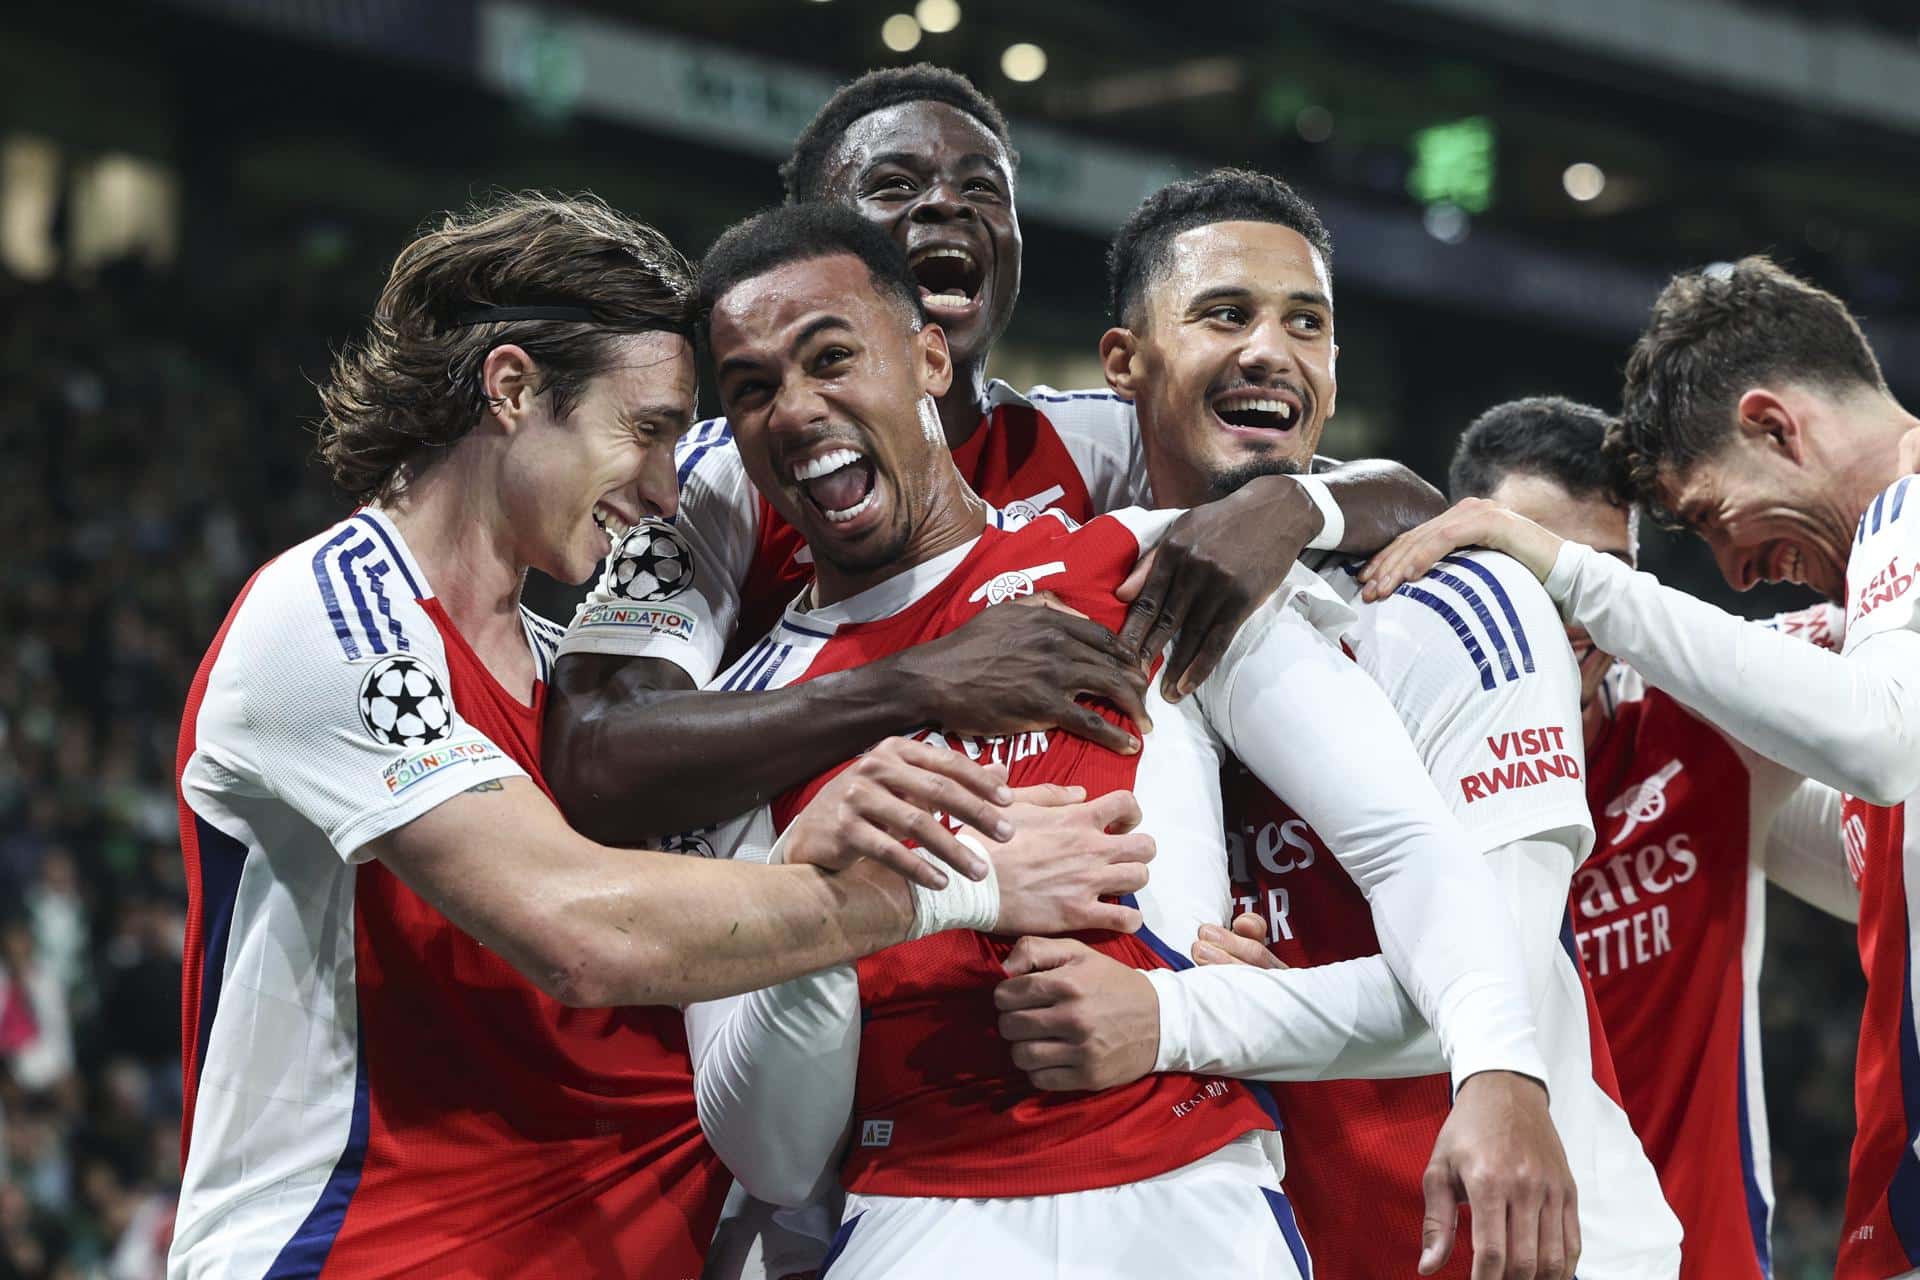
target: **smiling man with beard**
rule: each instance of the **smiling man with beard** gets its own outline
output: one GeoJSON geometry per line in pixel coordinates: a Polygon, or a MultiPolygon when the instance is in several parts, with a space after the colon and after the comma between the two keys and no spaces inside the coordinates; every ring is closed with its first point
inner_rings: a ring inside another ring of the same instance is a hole
{"type": "MultiPolygon", "coordinates": [[[[1133,663],[1179,630],[1169,672],[1200,678],[1306,545],[1371,550],[1441,507],[1437,494],[1398,464],[1361,462],[1318,477],[1264,478],[1217,506],[1191,513],[1168,537],[1118,636],[1050,610],[991,615],[922,652],[908,651],[805,687],[771,691],[746,678],[724,698],[689,697],[773,624],[813,572],[812,555],[794,524],[753,488],[726,418],[696,424],[678,450],[681,510],[672,527],[646,521],[628,534],[562,644],[549,711],[546,762],[562,805],[581,829],[613,841],[633,841],[725,819],[888,733],[935,721],[985,735],[1059,726],[1124,752],[1138,749],[1128,734],[1073,704],[1085,692],[1137,711],[1141,680],[1133,663]],[[646,571],[665,558],[671,579],[646,571]]],[[[885,230],[907,254],[923,308],[948,336],[954,374],[932,421],[973,491],[1017,519],[1051,508],[1082,521],[1138,501],[1145,484],[1131,404],[1108,390],[1019,392],[986,376],[990,352],[1009,323],[1020,287],[1022,243],[1016,204],[1018,158],[998,108],[961,75],[924,64],[869,73],[840,89],[802,133],[783,172],[789,198],[842,201],[885,230]]],[[[815,462],[805,500],[833,521],[861,520],[873,480],[871,461],[853,450],[815,462]]]]}
{"type": "MultiPolygon", "coordinates": [[[[1267,947],[1215,926],[1202,929],[1196,958],[1290,968],[1211,964],[1177,973],[1127,974],[1068,940],[1035,940],[999,992],[1002,1034],[1047,1063],[1034,1082],[1048,1088],[1106,1087],[1152,1069],[1200,1070],[1272,1082],[1285,1127],[1286,1183],[1321,1277],[1361,1279],[1411,1271],[1467,1276],[1467,1250],[1453,1248],[1456,1193],[1434,1174],[1444,1153],[1435,1143],[1456,1100],[1433,1038],[1388,974],[1365,892],[1332,856],[1307,815],[1244,769],[1226,775],[1226,821],[1238,926],[1267,947]],[[1363,970],[1374,987],[1357,1003],[1329,1003],[1327,982],[1344,995],[1363,970]]],[[[1387,694],[1433,781],[1506,893],[1501,924],[1526,957],[1554,1115],[1578,1189],[1578,1218],[1515,1264],[1547,1274],[1598,1277],[1673,1277],[1680,1233],[1624,1114],[1595,1079],[1609,1075],[1576,961],[1560,944],[1569,880],[1594,838],[1583,791],[1577,671],[1548,598],[1523,567],[1502,556],[1471,552],[1379,604],[1360,603],[1355,560],[1331,557],[1318,567],[1324,582],[1359,611],[1343,639],[1355,661],[1387,694]]],[[[1111,386],[1136,400],[1155,500],[1177,506],[1234,491],[1260,476],[1308,469],[1337,399],[1331,238],[1312,206],[1277,177],[1223,169],[1158,191],[1118,231],[1109,257],[1114,328],[1101,341],[1111,386]]],[[[1475,1207],[1473,1276],[1489,1275],[1483,1234],[1494,1222],[1475,1207]]]]}

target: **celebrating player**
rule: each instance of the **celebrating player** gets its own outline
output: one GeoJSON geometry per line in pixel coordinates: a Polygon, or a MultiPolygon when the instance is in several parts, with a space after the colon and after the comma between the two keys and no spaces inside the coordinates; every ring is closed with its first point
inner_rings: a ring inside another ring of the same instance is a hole
{"type": "Polygon", "coordinates": [[[1920,842],[1905,822],[1909,800],[1920,787],[1920,648],[1915,612],[1920,506],[1899,463],[1901,438],[1920,423],[1892,398],[1868,344],[1842,303],[1760,257],[1680,275],[1664,289],[1628,363],[1623,415],[1609,442],[1626,465],[1635,497],[1701,535],[1736,590],[1765,580],[1801,582],[1847,607],[1840,655],[1720,611],[1486,500],[1469,500],[1390,546],[1365,572],[1369,593],[1389,591],[1461,544],[1497,546],[1526,564],[1594,643],[1755,751],[1847,793],[1841,826],[1850,870],[1860,891],[1860,946],[1868,983],[1856,1079],[1857,1126],[1837,1274],[1843,1280],[1877,1280],[1910,1273],[1920,1261],[1920,1113],[1907,1100],[1920,1094],[1913,1016],[1911,906],[1920,842]]]}
{"type": "MultiPolygon", "coordinates": [[[[1757,755],[1597,648],[1583,630],[1569,633],[1581,661],[1588,800],[1600,834],[1593,854],[1575,880],[1571,904],[1574,938],[1592,985],[1626,1109],[1684,1229],[1682,1280],[1761,1280],[1771,1272],[1769,1232],[1772,1198],[1768,1133],[1760,1057],[1757,997],[1767,879],[1847,921],[1857,919],[1858,896],[1848,877],[1840,834],[1840,793],[1757,755]]],[[[1498,405],[1473,422],[1458,443],[1449,478],[1452,497],[1485,497],[1631,566],[1637,552],[1631,513],[1613,493],[1614,475],[1601,449],[1611,421],[1602,411],[1551,396],[1498,405]]],[[[1838,607],[1824,604],[1775,619],[1772,625],[1826,647],[1838,647],[1842,618],[1838,607]]]]}
{"type": "MultiPolygon", "coordinates": [[[[1249,1135],[1267,1124],[1243,1085],[1189,1072],[1148,1073],[1120,1088],[1068,1095],[1039,1091],[1004,1052],[987,990],[1001,979],[1013,940],[984,932],[900,949],[744,999],[690,1009],[704,1124],[749,1190],[780,1201],[807,1197],[852,1117],[846,1218],[835,1246],[834,1275],[948,1275],[955,1258],[995,1275],[1055,1275],[1064,1264],[1102,1275],[1303,1275],[1307,1267],[1271,1166],[1249,1135]]],[[[1130,787],[1159,850],[1153,882],[1138,895],[1146,925],[1137,937],[1090,936],[1089,949],[1134,971],[1176,964],[1202,922],[1220,923],[1229,893],[1217,770],[1229,748],[1314,820],[1365,892],[1393,971],[1438,1030],[1460,1089],[1435,1176],[1464,1182],[1486,1218],[1484,1274],[1532,1275],[1534,1257],[1571,1261],[1561,1246],[1573,1190],[1548,1117],[1520,962],[1491,875],[1447,814],[1380,693],[1311,623],[1348,612],[1301,568],[1188,700],[1147,695],[1157,724],[1137,756],[1047,731],[983,740],[936,729],[926,735],[972,755],[1009,761],[1014,781],[1077,784],[1098,795],[1130,787]]],[[[808,681],[945,634],[991,606],[1045,589],[1098,622],[1117,623],[1125,608],[1114,592],[1176,513],[1123,512],[1079,528],[1050,516],[1002,531],[920,420],[951,374],[942,332],[927,324],[898,246],[837,205],[796,205],[764,214],[724,234],[701,267],[720,391],[753,482],[815,548],[818,579],[732,670],[771,686],[808,681]],[[868,504],[852,519],[834,519],[808,492],[816,460],[856,453],[871,476],[868,504]]],[[[834,771],[827,770],[731,828],[722,842],[758,849],[834,771]]]]}
{"type": "Polygon", "coordinates": [[[1121,866],[1110,838],[998,845],[983,878],[929,890],[886,868],[926,866],[901,838],[971,869],[982,862],[930,816],[953,813],[1004,839],[1005,772],[920,744],[892,741],[818,797],[789,829],[783,867],[759,868],[597,846],[569,829],[539,779],[537,729],[556,629],[518,604],[526,569],[584,582],[609,546],[606,525],[674,511],[673,443],[691,420],[696,375],[686,327],[690,269],[660,234],[592,200],[517,196],[443,221],[400,254],[367,334],[340,357],[326,386],[322,452],[342,487],[369,505],[263,566],[241,593],[193,682],[180,738],[181,831],[190,891],[184,971],[185,1164],[169,1274],[193,1277],[458,1274],[687,1276],[697,1271],[726,1184],[697,1124],[679,1002],[754,988],[960,922],[1032,917],[1045,928],[1128,927],[1136,913],[1098,901],[1142,882],[1139,841],[1121,866]]]}
{"type": "MultiPolygon", "coordinates": [[[[724,698],[689,695],[770,628],[812,573],[812,557],[795,526],[753,489],[726,418],[697,424],[680,448],[681,514],[671,529],[647,523],[631,532],[562,642],[550,709],[547,768],[563,807],[583,831],[621,842],[721,821],[893,733],[933,721],[980,734],[1061,726],[1123,751],[1137,749],[1124,731],[1073,704],[1080,692],[1113,700],[1138,718],[1139,679],[1132,658],[1159,645],[1192,612],[1173,655],[1174,673],[1204,674],[1245,616],[1275,587],[1304,545],[1372,550],[1442,505],[1426,484],[1394,464],[1357,464],[1322,478],[1268,478],[1184,522],[1167,540],[1118,645],[1107,631],[1047,610],[990,615],[924,651],[908,651],[831,678],[772,691],[750,675],[724,698]],[[663,549],[680,571],[664,578],[645,571],[663,549]]],[[[1019,517],[1054,508],[1079,520],[1135,502],[1145,488],[1131,406],[1107,390],[1021,393],[985,378],[989,352],[1010,321],[1022,271],[1015,154],[1001,112],[962,75],[925,65],[871,72],[840,89],[801,134],[783,171],[789,198],[843,201],[884,229],[907,254],[924,309],[947,335],[956,373],[926,427],[945,438],[966,481],[994,506],[1019,517]]],[[[866,463],[849,457],[823,459],[809,481],[809,501],[843,519],[856,519],[872,488],[866,463]]]]}
{"type": "MultiPolygon", "coordinates": [[[[1286,1125],[1287,1185],[1321,1276],[1363,1278],[1412,1271],[1425,1206],[1424,1270],[1435,1271],[1449,1251],[1456,1204],[1429,1176],[1429,1158],[1453,1100],[1444,1059],[1383,966],[1368,902],[1302,812],[1243,770],[1227,781],[1227,829],[1237,907],[1258,917],[1257,937],[1291,970],[1202,969],[1140,977],[1091,959],[1071,940],[1033,940],[999,993],[1002,1034],[1049,1065],[1034,1080],[1054,1089],[1105,1086],[1159,1066],[1273,1080],[1286,1125]],[[1371,957],[1376,999],[1334,1018],[1302,1018],[1329,975],[1303,967],[1371,957]]],[[[1522,567],[1502,556],[1475,553],[1455,558],[1403,592],[1360,608],[1346,643],[1360,666],[1384,689],[1439,789],[1501,883],[1529,971],[1555,1117],[1578,1188],[1581,1276],[1670,1278],[1678,1268],[1679,1230],[1625,1115],[1594,1078],[1607,1073],[1576,960],[1560,945],[1570,876],[1593,842],[1582,784],[1576,670],[1548,598],[1522,567]]],[[[1110,256],[1113,328],[1101,342],[1111,385],[1137,402],[1155,500],[1181,505],[1229,490],[1256,475],[1308,467],[1336,400],[1331,239],[1312,206],[1276,177],[1225,169],[1166,187],[1146,200],[1116,234],[1110,256]]],[[[1336,558],[1320,568],[1328,585],[1350,601],[1359,595],[1355,562],[1336,558]]],[[[1216,926],[1203,930],[1202,955],[1249,952],[1242,941],[1216,926]]],[[[1468,1274],[1467,1250],[1459,1249],[1450,1273],[1468,1274]]],[[[1541,1269],[1556,1274],[1566,1259],[1547,1256],[1541,1269]]]]}

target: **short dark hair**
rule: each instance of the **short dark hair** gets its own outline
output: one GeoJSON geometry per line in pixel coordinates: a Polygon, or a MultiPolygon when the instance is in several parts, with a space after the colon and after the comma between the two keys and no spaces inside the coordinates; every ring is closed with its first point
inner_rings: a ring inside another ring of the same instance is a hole
{"type": "Polygon", "coordinates": [[[699,265],[694,307],[699,336],[704,345],[710,337],[711,312],[720,299],[737,285],[788,264],[850,254],[865,264],[876,290],[903,303],[917,326],[926,321],[917,283],[910,272],[904,250],[884,230],[843,203],[813,201],[772,207],[729,227],[714,243],[699,265]]]}
{"type": "Polygon", "coordinates": [[[1331,268],[1333,246],[1331,237],[1314,206],[1278,177],[1245,169],[1221,168],[1199,177],[1170,183],[1145,199],[1118,229],[1108,252],[1108,268],[1111,315],[1116,324],[1128,324],[1151,278],[1162,267],[1170,241],[1188,230],[1225,221],[1271,222],[1299,232],[1331,268]]]}
{"type": "Polygon", "coordinates": [[[1679,274],[1663,289],[1627,361],[1622,415],[1608,442],[1630,492],[1665,522],[1673,521],[1655,499],[1662,477],[1675,475],[1723,447],[1733,435],[1739,397],[1756,385],[1781,380],[1815,384],[1835,394],[1857,389],[1887,390],[1880,367],[1857,323],[1840,300],[1760,255],[1679,274]]]}
{"type": "Polygon", "coordinates": [[[1619,500],[1616,471],[1602,452],[1602,444],[1615,421],[1602,409],[1557,396],[1534,396],[1503,403],[1486,410],[1465,429],[1456,446],[1447,477],[1451,500],[1489,496],[1509,474],[1525,474],[1552,481],[1575,497],[1599,496],[1619,500]]]}
{"type": "Polygon", "coordinates": [[[535,361],[556,417],[568,416],[588,380],[612,366],[616,337],[651,331],[689,331],[692,267],[658,230],[616,212],[597,196],[524,192],[500,196],[462,212],[439,215],[397,257],[366,332],[339,353],[319,391],[323,409],[317,452],[338,485],[361,503],[390,496],[475,427],[488,407],[480,372],[487,354],[501,344],[518,344],[535,361]],[[590,319],[525,318],[476,323],[472,313],[490,307],[583,311],[590,319]]]}
{"type": "Polygon", "coordinates": [[[945,103],[976,119],[1004,148],[1010,170],[1018,167],[1018,156],[1012,144],[1007,122],[997,106],[963,74],[925,62],[903,67],[870,70],[838,89],[796,138],[791,154],[779,169],[788,201],[797,202],[823,198],[828,156],[853,123],[877,111],[908,102],[925,101],[945,103]]]}

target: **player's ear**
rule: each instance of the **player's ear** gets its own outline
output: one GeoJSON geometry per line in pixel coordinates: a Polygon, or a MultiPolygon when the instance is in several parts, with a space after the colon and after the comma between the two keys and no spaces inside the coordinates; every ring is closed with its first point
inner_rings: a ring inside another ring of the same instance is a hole
{"type": "Polygon", "coordinates": [[[1785,397],[1765,388],[1752,388],[1742,394],[1737,405],[1738,428],[1750,441],[1763,444],[1798,465],[1803,461],[1805,443],[1804,424],[1800,415],[1785,397]]]}
{"type": "Polygon", "coordinates": [[[1141,380],[1141,372],[1138,367],[1139,343],[1137,337],[1131,329],[1117,326],[1107,330],[1101,337],[1098,348],[1105,377],[1111,389],[1127,399],[1137,399],[1137,390],[1141,380]]]}
{"type": "Polygon", "coordinates": [[[516,344],[503,344],[489,351],[482,365],[480,375],[483,393],[490,405],[492,418],[511,430],[528,410],[532,397],[538,393],[537,367],[531,356],[516,344]]]}
{"type": "Polygon", "coordinates": [[[916,344],[920,354],[922,390],[937,399],[951,387],[953,376],[952,360],[945,332],[936,324],[928,323],[923,325],[916,335],[916,344]]]}

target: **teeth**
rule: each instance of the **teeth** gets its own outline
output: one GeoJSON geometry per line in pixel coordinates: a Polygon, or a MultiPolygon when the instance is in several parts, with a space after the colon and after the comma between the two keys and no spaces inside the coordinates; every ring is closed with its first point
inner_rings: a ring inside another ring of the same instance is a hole
{"type": "Polygon", "coordinates": [[[1276,399],[1260,399],[1254,400],[1222,403],[1220,410],[1224,412],[1249,411],[1273,413],[1290,422],[1293,415],[1293,406],[1287,401],[1276,399]]]}
{"type": "Polygon", "coordinates": [[[793,472],[794,480],[804,482],[825,476],[861,460],[862,455],[849,449],[839,449],[798,465],[793,472]]]}
{"type": "Polygon", "coordinates": [[[957,248],[942,247],[929,250],[920,257],[920,262],[936,258],[956,258],[971,266],[973,262],[972,255],[965,251],[957,248]]]}
{"type": "Polygon", "coordinates": [[[869,491],[867,495],[851,507],[841,510],[823,512],[831,523],[844,523],[852,520],[874,504],[877,498],[877,489],[869,491]]]}
{"type": "Polygon", "coordinates": [[[945,307],[963,307],[969,304],[972,300],[963,292],[955,290],[936,294],[929,293],[923,299],[923,304],[945,307]]]}

